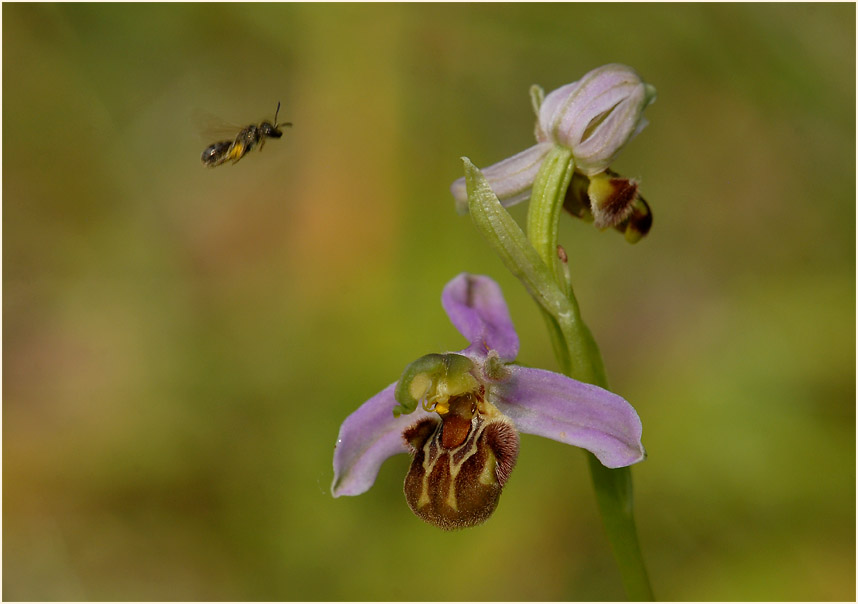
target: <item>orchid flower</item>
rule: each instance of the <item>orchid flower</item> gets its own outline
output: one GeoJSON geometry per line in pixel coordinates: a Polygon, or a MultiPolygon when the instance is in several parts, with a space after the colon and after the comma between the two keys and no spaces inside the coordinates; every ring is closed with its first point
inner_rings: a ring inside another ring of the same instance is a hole
{"type": "MultiPolygon", "coordinates": [[[[647,121],[643,116],[644,109],[655,100],[655,88],[643,82],[633,68],[618,64],[610,64],[592,70],[576,82],[562,86],[544,97],[540,87],[534,87],[531,92],[537,116],[535,135],[537,144],[482,171],[502,205],[509,206],[528,199],[540,169],[552,148],[559,146],[571,149],[575,172],[565,206],[570,213],[585,219],[593,219],[598,228],[614,227],[625,233],[629,241],[636,241],[650,229],[651,217],[648,205],[637,193],[637,183],[609,171],[609,166],[628,142],[646,126],[647,121]]],[[[450,186],[460,214],[468,213],[468,203],[465,179],[461,177],[450,186]]]]}
{"type": "Polygon", "coordinates": [[[427,355],[408,365],[400,379],[365,402],[342,423],[334,452],[333,497],[362,494],[372,486],[383,462],[394,454],[410,453],[413,459],[403,486],[407,502],[416,516],[447,531],[483,523],[494,511],[519,454],[519,432],[541,436],[589,450],[608,468],[624,467],[640,461],[646,457],[641,443],[642,423],[632,406],[619,395],[547,370],[524,367],[514,363],[520,343],[498,284],[488,277],[462,273],[449,282],[442,293],[442,304],[452,323],[469,342],[469,346],[459,352],[427,355]]]}

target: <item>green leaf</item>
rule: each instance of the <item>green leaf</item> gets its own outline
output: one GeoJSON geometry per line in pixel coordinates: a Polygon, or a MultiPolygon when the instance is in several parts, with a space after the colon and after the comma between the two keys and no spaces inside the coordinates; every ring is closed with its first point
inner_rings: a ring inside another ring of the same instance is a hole
{"type": "Polygon", "coordinates": [[[561,313],[565,304],[565,295],[555,282],[551,273],[516,222],[501,204],[482,173],[467,157],[463,158],[470,214],[477,229],[489,244],[499,255],[506,266],[524,285],[540,306],[553,315],[561,313]]]}

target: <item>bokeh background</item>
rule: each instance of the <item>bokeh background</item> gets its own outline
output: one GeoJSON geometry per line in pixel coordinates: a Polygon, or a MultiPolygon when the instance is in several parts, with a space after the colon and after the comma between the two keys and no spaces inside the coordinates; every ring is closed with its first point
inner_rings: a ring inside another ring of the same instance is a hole
{"type": "Polygon", "coordinates": [[[597,512],[583,453],[561,444],[523,435],[520,459],[494,518],[481,527],[449,535],[424,524],[410,513],[400,492],[408,457],[389,459],[369,493],[334,500],[329,494],[333,445],[342,419],[424,353],[460,349],[464,343],[438,304],[442,285],[461,271],[490,274],[502,285],[522,340],[521,362],[556,369],[538,309],[464,218],[454,214],[448,184],[462,174],[460,155],[484,167],[532,144],[531,83],[553,89],[606,62],[629,63],[658,88],[659,100],[646,111],[651,124],[625,151],[613,168],[640,181],[656,217],[650,237],[632,247],[620,236],[564,216],[561,231],[584,314],[601,346],[613,388],[637,406],[650,459],[635,468],[637,522],[657,597],[684,600],[851,600],[855,598],[855,10],[853,4],[677,5],[336,5],[52,5],[3,4],[3,598],[7,599],[494,600],[621,599],[625,597],[597,512]],[[294,128],[237,164],[206,170],[198,156],[213,139],[197,117],[203,114],[241,125],[272,117],[277,101],[294,128]]]}

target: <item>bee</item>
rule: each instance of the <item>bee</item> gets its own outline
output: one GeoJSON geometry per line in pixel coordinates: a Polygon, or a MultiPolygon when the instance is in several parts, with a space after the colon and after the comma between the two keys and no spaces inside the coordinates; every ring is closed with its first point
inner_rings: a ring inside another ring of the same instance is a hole
{"type": "Polygon", "coordinates": [[[201,157],[202,164],[213,168],[228,161],[237,162],[257,145],[261,151],[267,138],[281,138],[283,134],[280,127],[292,126],[291,122],[276,123],[280,105],[278,101],[273,124],[267,120],[257,125],[252,124],[242,129],[232,141],[222,141],[214,143],[205,149],[201,157]]]}

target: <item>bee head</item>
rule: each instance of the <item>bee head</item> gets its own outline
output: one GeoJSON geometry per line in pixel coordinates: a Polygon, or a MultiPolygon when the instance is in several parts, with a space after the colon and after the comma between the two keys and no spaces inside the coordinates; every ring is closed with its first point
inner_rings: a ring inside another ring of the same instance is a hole
{"type": "Polygon", "coordinates": [[[277,120],[281,103],[278,102],[274,118],[274,123],[266,121],[262,122],[259,127],[261,133],[264,137],[277,138],[282,137],[282,131],[280,128],[284,126],[289,126],[293,125],[289,122],[278,123],[277,120]]]}
{"type": "Polygon", "coordinates": [[[260,124],[259,129],[260,133],[265,137],[276,138],[280,138],[283,134],[279,127],[281,126],[292,125],[287,123],[281,124],[272,124],[267,121],[260,124]]]}

